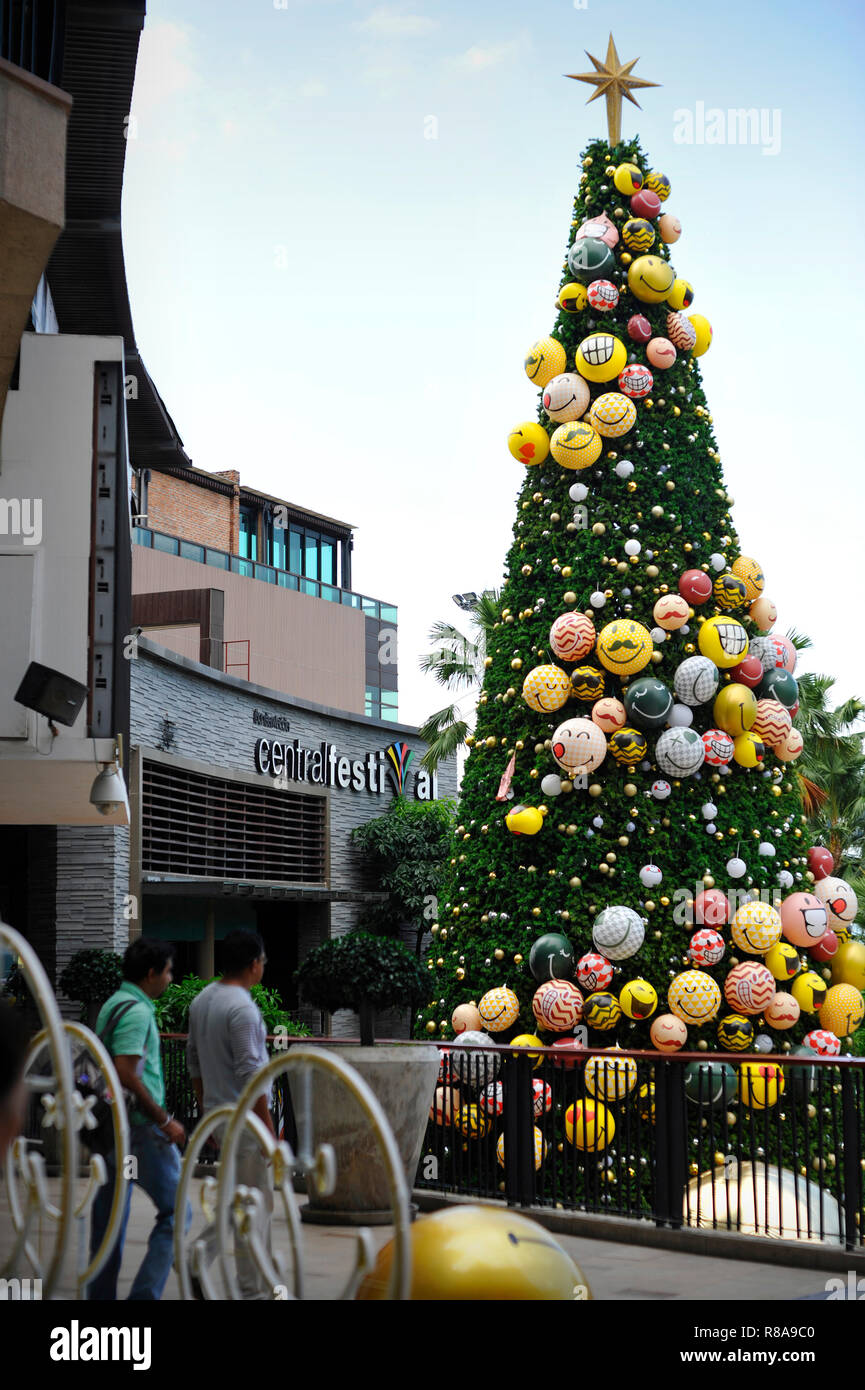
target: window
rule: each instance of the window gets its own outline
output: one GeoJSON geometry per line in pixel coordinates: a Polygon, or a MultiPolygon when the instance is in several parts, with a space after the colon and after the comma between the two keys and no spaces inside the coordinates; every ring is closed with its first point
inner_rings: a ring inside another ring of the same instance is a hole
{"type": "Polygon", "coordinates": [[[303,540],[302,533],[298,530],[292,528],[289,533],[289,563],[288,567],[290,571],[296,574],[302,573],[302,546],[303,540]]]}
{"type": "Polygon", "coordinates": [[[269,563],[274,567],[282,570],[286,569],[286,531],[273,525],[271,533],[269,563]]]}
{"type": "Polygon", "coordinates": [[[241,506],[240,514],[239,555],[245,559],[254,560],[258,559],[257,550],[257,510],[251,507],[241,506]]]}
{"type": "Polygon", "coordinates": [[[396,691],[390,691],[382,690],[381,695],[381,719],[396,722],[398,719],[398,696],[396,691]]]}
{"type": "Polygon", "coordinates": [[[323,582],[329,584],[335,583],[336,575],[336,562],[335,545],[333,541],[323,536],[321,540],[320,563],[321,572],[320,577],[323,582]]]}
{"type": "Polygon", "coordinates": [[[308,578],[317,580],[319,576],[319,565],[318,536],[313,532],[306,532],[304,550],[304,573],[308,578]]]}

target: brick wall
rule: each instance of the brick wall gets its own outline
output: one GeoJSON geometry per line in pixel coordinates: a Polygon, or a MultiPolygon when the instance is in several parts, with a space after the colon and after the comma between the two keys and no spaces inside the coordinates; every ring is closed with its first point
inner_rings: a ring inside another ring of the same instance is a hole
{"type": "Polygon", "coordinates": [[[239,516],[239,474],[225,477],[238,488],[233,497],[193,484],[174,476],[153,471],[148,486],[146,527],[233,553],[237,551],[239,516]]]}

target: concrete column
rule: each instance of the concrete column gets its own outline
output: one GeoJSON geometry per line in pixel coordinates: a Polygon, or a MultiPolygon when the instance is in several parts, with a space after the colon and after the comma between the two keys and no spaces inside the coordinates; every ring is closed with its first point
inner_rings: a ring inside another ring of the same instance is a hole
{"type": "Polygon", "coordinates": [[[212,901],[208,901],[206,908],[205,924],[203,937],[198,944],[198,951],[197,968],[200,979],[210,979],[215,973],[215,915],[212,901]]]}

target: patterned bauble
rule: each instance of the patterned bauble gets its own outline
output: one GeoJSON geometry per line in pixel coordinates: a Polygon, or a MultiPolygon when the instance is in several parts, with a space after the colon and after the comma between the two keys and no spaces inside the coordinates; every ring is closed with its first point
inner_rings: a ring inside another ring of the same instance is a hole
{"type": "Polygon", "coordinates": [[[819,1056],[836,1056],[840,1054],[841,1048],[841,1041],[839,1036],[827,1029],[816,1029],[806,1034],[802,1043],[819,1056]]]}
{"type": "Polygon", "coordinates": [[[645,735],[638,729],[630,728],[626,726],[612,734],[609,741],[609,751],[614,760],[624,767],[635,768],[647,756],[648,746],[645,735]]]}
{"type": "Polygon", "coordinates": [[[466,1138],[475,1139],[483,1138],[489,1130],[489,1122],[481,1109],[476,1105],[470,1104],[461,1108],[456,1115],[456,1126],[466,1138]]]}
{"type": "Polygon", "coordinates": [[[861,992],[851,984],[835,984],[829,990],[819,1012],[821,1026],[836,1034],[840,1038],[851,1035],[857,1031],[865,1015],[865,1001],[861,992]]]}
{"type": "Polygon", "coordinates": [[[688,953],[696,966],[701,967],[713,966],[723,958],[725,951],[724,937],[715,928],[703,927],[691,937],[688,953]]]}
{"type": "Polygon", "coordinates": [[[451,1074],[459,1079],[462,1084],[478,1089],[485,1087],[497,1076],[501,1066],[501,1056],[496,1052],[481,1052],[477,1049],[493,1046],[492,1039],[488,1034],[482,1031],[467,1030],[460,1036],[458,1045],[454,1045],[450,1055],[450,1064],[451,1074]]]}
{"type": "Polygon", "coordinates": [[[750,731],[763,741],[769,748],[773,748],[787,737],[792,727],[792,719],[789,711],[776,700],[762,699],[757,701],[756,714],[750,731]]]}
{"type": "Polygon", "coordinates": [[[625,222],[622,229],[622,240],[629,249],[636,252],[645,253],[653,246],[655,239],[655,231],[652,225],[648,220],[640,218],[632,218],[625,222]]]}
{"type": "Polygon", "coordinates": [[[653,607],[653,620],[657,626],[666,631],[676,631],[682,627],[688,622],[691,612],[688,602],[679,594],[671,593],[660,597],[653,607]]]}
{"type": "Polygon", "coordinates": [[[544,408],[552,421],[559,424],[574,421],[582,417],[590,403],[590,390],[583,378],[575,373],[563,373],[552,378],[544,390],[542,399],[544,408]]]}
{"type": "Polygon", "coordinates": [[[524,364],[527,377],[538,387],[545,387],[553,377],[563,372],[566,365],[566,352],[561,343],[551,337],[545,337],[535,342],[527,353],[524,364]]]}
{"type": "Polygon", "coordinates": [[[489,1033],[504,1031],[515,1023],[519,1014],[519,1001],[517,995],[506,986],[500,986],[486,993],[479,1002],[478,1010],[489,1033]]]}
{"type": "Polygon", "coordinates": [[[636,674],[650,662],[653,649],[651,634],[643,625],[630,619],[617,619],[602,627],[597,640],[597,651],[599,659],[606,669],[620,676],[636,674]]]}
{"type": "MultiPolygon", "coordinates": [[[[534,1165],[536,1171],[540,1169],[546,1149],[546,1144],[542,1132],[538,1127],[533,1126],[533,1135],[534,1165]]],[[[496,1148],[497,1160],[500,1166],[505,1167],[505,1136],[504,1131],[497,1140],[496,1148]]],[[[517,1240],[518,1237],[511,1237],[517,1240]]]]}
{"type": "Polygon", "coordinates": [[[746,588],[743,580],[730,573],[718,575],[713,584],[713,593],[716,606],[722,611],[729,612],[744,607],[747,600],[746,588]]]}
{"type": "Polygon", "coordinates": [[[667,1014],[659,1015],[651,1024],[650,1037],[653,1045],[657,1050],[668,1053],[678,1051],[686,1044],[688,1039],[687,1028],[683,1020],[673,1014],[667,1014]]]}
{"type": "Polygon", "coordinates": [[[702,737],[705,753],[705,762],[713,766],[719,766],[726,765],[732,760],[734,752],[734,742],[730,734],[720,729],[714,728],[703,733],[702,737]]]}
{"type": "Polygon", "coordinates": [[[669,775],[677,777],[685,777],[693,775],[701,766],[705,757],[705,749],[700,734],[692,728],[684,727],[674,727],[663,732],[657,740],[655,747],[655,758],[661,770],[669,775]]]}
{"type": "Polygon", "coordinates": [[[607,392],[597,397],[593,403],[590,414],[590,423],[603,438],[620,438],[631,430],[636,420],[636,407],[628,396],[620,392],[607,392]]]}
{"type": "Polygon", "coordinates": [[[555,760],[569,775],[595,770],[604,760],[607,750],[607,743],[603,733],[591,719],[574,718],[565,721],[556,728],[551,738],[551,751],[555,760]]]}
{"type": "Polygon", "coordinates": [[[688,319],[680,312],[670,311],[667,315],[666,324],[667,336],[679,351],[690,352],[696,343],[696,331],[688,319]]]}
{"type": "Polygon", "coordinates": [[[588,301],[592,308],[597,312],[603,313],[612,312],[619,303],[619,291],[611,281],[604,279],[599,279],[594,281],[589,285],[587,293],[588,301]]]}
{"type": "Polygon", "coordinates": [[[615,1027],[622,1015],[621,1008],[615,995],[606,991],[599,991],[589,995],[585,1000],[583,1012],[583,1022],[589,1027],[598,1031],[609,1031],[615,1027]]]}
{"type": "Polygon", "coordinates": [[[565,1127],[568,1140],[580,1152],[598,1153],[604,1150],[614,1137],[616,1128],[613,1113],[600,1102],[586,1099],[569,1106],[565,1115],[565,1127]]]}
{"type": "MultiPolygon", "coordinates": [[[[765,579],[761,565],[751,557],[741,555],[733,561],[731,568],[734,574],[745,582],[748,600],[753,603],[758,599],[762,592],[765,584],[765,579]]],[[[752,612],[751,617],[756,621],[752,612]]]]}
{"type": "Polygon", "coordinates": [[[715,1017],[721,1002],[721,991],[714,979],[704,971],[692,968],[675,976],[668,989],[668,1006],[671,1012],[688,1024],[700,1026],[715,1017]]]}
{"type": "Polygon", "coordinates": [[[613,1049],[603,1055],[592,1056],[586,1063],[584,1074],[586,1089],[592,1096],[605,1101],[622,1101],[633,1089],[637,1080],[637,1066],[634,1059],[613,1049]]]}
{"type": "Polygon", "coordinates": [[[855,892],[845,880],[835,877],[825,877],[817,882],[814,889],[815,895],[826,908],[828,916],[828,923],[831,927],[838,923],[845,925],[854,922],[858,909],[858,901],[855,892]]]}
{"type": "Polygon", "coordinates": [[[804,740],[800,731],[793,727],[786,737],[774,747],[772,751],[778,760],[784,762],[791,762],[796,760],[801,754],[804,748],[804,740]]]}
{"type": "Polygon", "coordinates": [[[777,911],[769,904],[758,901],[743,903],[736,911],[731,926],[731,934],[736,945],[742,950],[761,955],[765,954],[781,939],[782,921],[777,911]]]}
{"type": "Polygon", "coordinates": [[[571,674],[571,691],[574,697],[582,701],[596,701],[603,693],[605,682],[604,674],[597,667],[587,664],[576,667],[571,674]]]}
{"type": "Polygon", "coordinates": [[[650,170],[643,178],[643,188],[649,191],[654,192],[662,203],[666,201],[671,191],[671,184],[668,176],[658,170],[650,170]]]}
{"type": "Polygon", "coordinates": [[[724,985],[724,997],[732,1008],[747,1014],[755,1015],[761,1013],[774,995],[776,987],[774,978],[766,966],[760,963],[749,961],[735,966],[727,975],[724,985]]]}
{"type": "Polygon", "coordinates": [[[535,1118],[540,1118],[552,1108],[552,1089],[549,1083],[535,1077],[532,1081],[532,1095],[533,1111],[535,1118]]]}
{"type": "Polygon", "coordinates": [[[583,996],[577,986],[568,980],[550,979],[541,984],[533,997],[532,1004],[533,1013],[540,1027],[545,1030],[556,1033],[562,1033],[572,1030],[580,1020],[584,1005],[583,996]]]}
{"type": "Polygon", "coordinates": [[[678,699],[689,706],[694,707],[707,702],[713,698],[720,684],[720,674],[716,665],[706,656],[692,656],[683,661],[676,669],[674,676],[674,690],[678,699]]]}
{"type": "Polygon", "coordinates": [[[579,984],[588,991],[604,990],[612,981],[614,973],[614,967],[610,960],[596,952],[587,952],[578,960],[576,970],[576,977],[579,984]]]}
{"type": "Polygon", "coordinates": [[[552,652],[560,660],[567,662],[575,662],[587,655],[594,647],[597,635],[593,622],[583,613],[575,611],[562,614],[552,624],[549,635],[549,644],[552,652]]]}
{"type": "Polygon", "coordinates": [[[636,911],[624,905],[613,905],[602,910],[595,919],[592,929],[593,945],[609,959],[615,961],[626,959],[637,953],[642,945],[645,934],[645,927],[642,919],[636,911]]]}
{"type": "Polygon", "coordinates": [[[772,1028],[783,1031],[792,1027],[799,1021],[801,1008],[793,995],[778,990],[764,1010],[764,1021],[772,1028]]]}
{"type": "Polygon", "coordinates": [[[584,469],[595,463],[600,456],[603,446],[601,438],[595,429],[586,421],[579,420],[559,425],[550,439],[550,451],[554,459],[564,468],[576,471],[584,469]]]}
{"type": "Polygon", "coordinates": [[[636,363],[628,365],[619,375],[618,384],[621,392],[632,399],[642,399],[651,392],[653,385],[653,377],[651,371],[646,367],[636,363]]]}
{"type": "Polygon", "coordinates": [[[752,1047],[754,1036],[754,1024],[745,1014],[732,1014],[724,1017],[718,1022],[717,1035],[718,1042],[721,1048],[731,1051],[748,1051],[752,1047]]]}
{"type": "Polygon", "coordinates": [[[570,678],[560,667],[549,664],[535,667],[527,674],[522,687],[523,698],[530,708],[539,713],[549,713],[560,709],[566,702],[570,694],[570,678]]]}
{"type": "Polygon", "coordinates": [[[503,1113],[503,1082],[495,1081],[483,1088],[478,1097],[478,1104],[486,1113],[498,1117],[503,1113]]]}

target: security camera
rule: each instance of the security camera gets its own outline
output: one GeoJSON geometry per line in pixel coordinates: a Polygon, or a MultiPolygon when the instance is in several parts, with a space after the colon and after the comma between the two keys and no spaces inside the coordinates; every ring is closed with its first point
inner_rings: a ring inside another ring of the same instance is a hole
{"type": "Polygon", "coordinates": [[[124,806],[128,806],[128,802],[125,784],[122,775],[115,764],[105,765],[94,781],[90,795],[90,802],[101,815],[106,816],[114,814],[124,806]]]}

